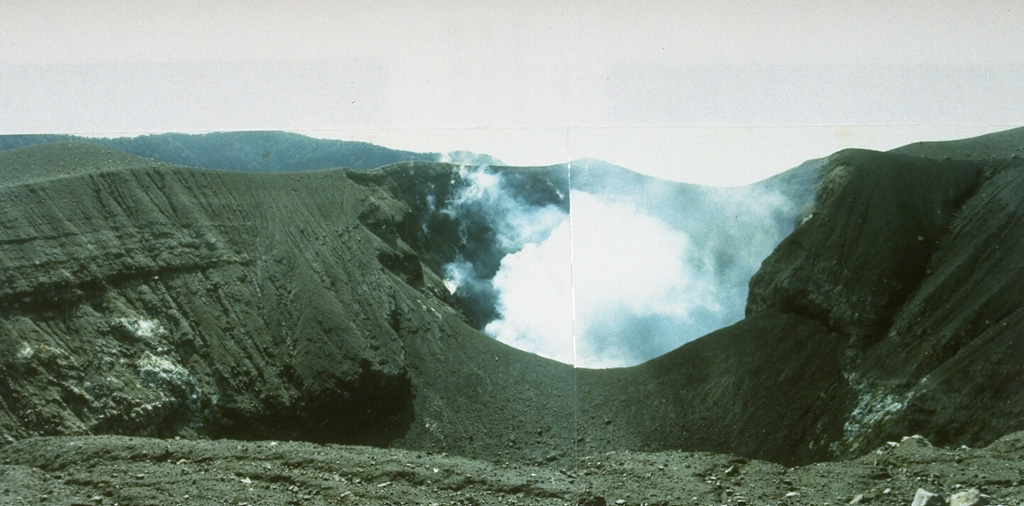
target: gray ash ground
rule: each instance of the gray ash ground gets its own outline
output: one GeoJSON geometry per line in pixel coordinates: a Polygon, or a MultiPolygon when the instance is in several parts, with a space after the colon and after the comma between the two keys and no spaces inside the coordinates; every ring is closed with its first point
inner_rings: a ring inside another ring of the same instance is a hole
{"type": "Polygon", "coordinates": [[[857,459],[794,467],[718,454],[678,452],[613,452],[533,465],[478,461],[450,455],[401,450],[295,442],[161,439],[109,436],[71,436],[32,438],[0,447],[0,504],[7,505],[325,505],[353,504],[368,505],[618,505],[910,505],[919,487],[945,496],[974,487],[993,498],[991,504],[1018,505],[1024,502],[1024,431],[1007,436],[982,449],[946,449],[933,447],[920,437],[891,443],[857,459]]]}

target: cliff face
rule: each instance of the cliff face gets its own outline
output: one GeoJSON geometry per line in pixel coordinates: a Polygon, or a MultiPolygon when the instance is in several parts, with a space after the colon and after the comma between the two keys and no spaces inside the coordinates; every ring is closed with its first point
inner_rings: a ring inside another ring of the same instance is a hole
{"type": "MultiPolygon", "coordinates": [[[[362,430],[372,418],[385,418],[399,430],[404,413],[411,409],[411,391],[399,340],[390,328],[391,316],[401,302],[374,256],[387,247],[359,226],[357,209],[370,198],[345,179],[314,173],[284,180],[170,168],[92,171],[81,175],[1,187],[4,223],[2,288],[5,403],[18,414],[5,429],[13,433],[114,432],[165,435],[194,430],[215,435],[239,432],[253,436],[295,433],[332,434],[362,430]],[[315,414],[338,404],[351,406],[334,425],[318,427],[315,414]],[[337,336],[360,335],[355,314],[373,317],[374,339],[341,339],[337,336]],[[341,283],[353,288],[340,293],[330,288],[341,283]],[[309,227],[309,220],[319,220],[331,227],[309,227]],[[395,402],[377,403],[374,398],[390,398],[395,402]],[[360,386],[373,383],[377,392],[360,386]]],[[[76,145],[88,157],[97,155],[94,149],[76,145]]]]}
{"type": "MultiPolygon", "coordinates": [[[[788,463],[854,455],[909,434],[921,434],[941,444],[976,446],[1024,425],[1024,323],[1024,266],[1021,262],[1024,168],[1016,158],[934,159],[850,149],[824,159],[815,207],[751,278],[746,319],[644,364],[627,370],[582,371],[580,377],[581,419],[590,452],[614,445],[636,450],[680,448],[733,452],[788,463]],[[608,419],[609,406],[633,406],[642,403],[643,409],[619,409],[620,418],[608,419]]],[[[958,152],[957,147],[942,143],[942,152],[958,152]]]]}
{"type": "Polygon", "coordinates": [[[1022,261],[1024,207],[1019,196],[1024,184],[1024,169],[1015,158],[978,160],[931,160],[898,154],[848,150],[831,156],[814,215],[783,242],[752,279],[748,307],[749,318],[778,311],[799,315],[826,326],[842,346],[841,371],[854,402],[845,413],[842,434],[829,445],[840,456],[857,452],[905,434],[919,433],[941,444],[979,444],[1022,426],[1024,374],[1021,312],[1024,307],[1024,271],[1022,261]]]}
{"type": "Polygon", "coordinates": [[[886,436],[920,427],[941,444],[981,444],[1024,424],[1024,231],[1024,207],[1021,199],[1024,189],[1024,168],[1015,159],[1012,166],[997,164],[997,169],[960,209],[939,241],[925,269],[925,276],[894,315],[878,345],[859,355],[851,370],[868,385],[881,385],[882,392],[900,397],[904,408],[874,429],[886,436]]]}
{"type": "Polygon", "coordinates": [[[890,323],[893,315],[924,276],[928,263],[956,212],[981,183],[981,165],[968,162],[932,162],[912,157],[858,150],[847,150],[831,156],[829,170],[821,181],[816,209],[806,222],[785,239],[752,279],[747,308],[748,316],[769,308],[804,315],[851,335],[855,341],[872,339],[890,323]]]}
{"type": "MultiPolygon", "coordinates": [[[[7,152],[5,174],[32,172],[34,160],[43,160],[40,178],[24,177],[0,187],[0,260],[0,433],[13,439],[36,434],[101,433],[295,439],[381,444],[402,440],[414,446],[462,449],[467,452],[505,430],[564,435],[568,428],[570,368],[522,353],[482,336],[440,295],[448,293],[433,272],[397,233],[410,209],[377,186],[353,183],[343,171],[256,175],[159,166],[131,157],[107,164],[108,151],[85,145],[54,145],[7,152]],[[54,152],[74,153],[75,169],[52,178],[54,152]]],[[[493,444],[502,451],[525,451],[493,444]]]]}
{"type": "Polygon", "coordinates": [[[611,447],[648,451],[671,449],[703,450],[751,456],[788,464],[825,459],[831,455],[829,445],[840,438],[845,417],[852,405],[853,393],[842,377],[842,347],[834,331],[809,318],[769,310],[710,334],[640,366],[621,370],[587,370],[580,373],[581,425],[588,453],[597,453],[611,447]]]}
{"type": "MultiPolygon", "coordinates": [[[[445,451],[494,460],[538,461],[613,450],[713,450],[794,463],[860,453],[887,440],[917,432],[940,444],[983,443],[1022,426],[1024,299],[1024,169],[1013,159],[939,161],[890,153],[843,151],[822,162],[817,204],[808,217],[765,262],[751,282],[746,319],[637,367],[584,371],[512,349],[474,330],[474,305],[449,293],[438,272],[457,255],[492,256],[486,221],[459,222],[437,209],[464,185],[457,166],[410,163],[367,172],[332,170],[284,174],[248,174],[174,167],[88,145],[56,144],[0,152],[0,438],[13,439],[42,434],[132,434],[164,436],[301,439],[445,451]]],[[[565,169],[554,167],[509,172],[522,196],[545,205],[567,206],[565,169]]]]}

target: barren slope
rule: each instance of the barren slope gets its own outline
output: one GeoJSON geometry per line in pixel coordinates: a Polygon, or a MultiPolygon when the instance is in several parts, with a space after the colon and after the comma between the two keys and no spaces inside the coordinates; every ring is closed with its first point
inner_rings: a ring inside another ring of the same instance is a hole
{"type": "Polygon", "coordinates": [[[918,432],[941,444],[985,444],[1007,432],[1024,428],[1024,320],[1024,200],[1024,169],[1013,159],[979,162],[930,160],[896,154],[849,150],[828,157],[814,213],[772,253],[752,280],[746,319],[640,366],[622,370],[580,371],[581,427],[588,453],[612,446],[637,450],[677,448],[732,452],[788,463],[859,454],[886,441],[918,432]]]}
{"type": "MultiPolygon", "coordinates": [[[[543,458],[539,449],[505,444],[503,438],[559,437],[571,441],[570,368],[511,349],[472,330],[452,307],[434,295],[446,293],[439,280],[391,230],[407,207],[383,192],[352,183],[343,170],[261,175],[151,166],[146,160],[129,158],[104,166],[108,151],[86,145],[70,145],[76,160],[95,160],[109,170],[83,170],[0,186],[0,260],[0,432],[10,439],[39,434],[99,433],[291,438],[385,445],[400,437],[404,444],[499,456],[506,452],[525,458],[543,458]]],[[[30,170],[25,160],[50,164],[50,147],[17,149],[5,173],[30,170]]]]}
{"type": "Polygon", "coordinates": [[[1024,433],[1014,433],[985,448],[938,449],[919,437],[890,442],[858,459],[794,467],[718,454],[674,452],[640,453],[623,451],[594,455],[550,465],[487,462],[427,452],[291,442],[263,441],[258,442],[166,440],[112,436],[33,438],[0,448],[0,502],[6,505],[69,504],[173,505],[278,504],[327,505],[349,504],[550,505],[742,505],[782,504],[796,506],[855,504],[902,506],[910,504],[919,488],[947,497],[974,489],[990,496],[991,505],[1015,505],[1024,500],[1024,433]]]}
{"type": "MultiPolygon", "coordinates": [[[[470,312],[444,288],[437,269],[461,247],[458,225],[430,205],[448,199],[460,176],[457,167],[443,164],[405,164],[367,172],[332,170],[285,174],[244,174],[172,167],[86,145],[64,144],[0,153],[0,435],[9,439],[52,434],[111,434],[296,439],[435,450],[498,461],[541,462],[615,450],[703,450],[732,453],[790,464],[864,453],[888,440],[919,432],[941,444],[982,444],[1024,426],[1021,340],[1024,272],[1024,171],[1016,160],[946,161],[856,150],[841,152],[811,168],[826,173],[812,215],[768,257],[751,283],[747,319],[637,367],[597,371],[579,370],[509,348],[473,329],[470,312]]],[[[564,169],[511,169],[524,196],[564,206],[564,169]]],[[[486,256],[488,224],[474,221],[476,248],[486,256]]]]}

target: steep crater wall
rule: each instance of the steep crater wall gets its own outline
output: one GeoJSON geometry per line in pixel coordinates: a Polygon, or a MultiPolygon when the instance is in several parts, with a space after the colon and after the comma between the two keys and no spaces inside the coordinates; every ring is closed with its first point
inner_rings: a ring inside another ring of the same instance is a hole
{"type": "Polygon", "coordinates": [[[383,423],[399,434],[411,410],[411,387],[399,340],[386,324],[376,325],[372,340],[356,322],[355,313],[365,312],[387,322],[380,309],[395,304],[393,293],[369,288],[387,285],[387,276],[373,256],[377,239],[359,227],[350,208],[363,196],[343,178],[314,174],[287,180],[177,169],[109,171],[0,188],[3,221],[2,320],[3,395],[9,416],[3,430],[12,435],[91,432],[230,435],[234,437],[296,437],[368,441],[380,439],[373,429],[383,423]],[[356,282],[351,292],[331,289],[356,282]],[[287,203],[302,199],[299,208],[287,203]]]}
{"type": "Polygon", "coordinates": [[[1018,317],[1024,301],[1020,256],[1020,201],[1009,196],[1024,180],[1023,168],[1017,159],[939,160],[847,149],[834,155],[819,191],[819,203],[810,219],[784,240],[751,281],[747,318],[778,311],[800,315],[825,325],[846,349],[840,367],[853,398],[840,436],[830,446],[831,454],[841,456],[860,453],[885,441],[919,432],[938,444],[984,444],[1022,426],[1018,391],[1023,387],[1019,337],[1024,330],[1018,317]]]}
{"type": "MultiPolygon", "coordinates": [[[[98,433],[168,436],[295,439],[432,449],[496,459],[541,460],[552,454],[566,456],[572,440],[571,368],[502,345],[472,329],[435,272],[437,253],[407,233],[420,229],[410,203],[394,198],[385,185],[366,184],[366,174],[337,170],[284,174],[248,174],[170,167],[134,157],[110,159],[108,149],[62,145],[13,150],[0,155],[0,174],[21,174],[0,185],[0,277],[0,438],[7,440],[36,435],[98,433]]],[[[450,181],[453,166],[429,165],[424,171],[434,170],[450,181]]],[[[387,181],[386,170],[369,175],[387,181]]]]}
{"type": "MultiPolygon", "coordinates": [[[[1014,160],[940,161],[854,150],[831,157],[814,212],[765,262],[751,283],[746,319],[644,364],[624,369],[580,370],[513,349],[478,332],[468,307],[446,289],[440,269],[458,255],[489,255],[491,246],[462,241],[466,227],[480,227],[486,239],[486,220],[466,224],[440,211],[465,185],[457,165],[407,164],[366,172],[333,170],[286,174],[245,174],[177,168],[78,147],[62,168],[59,152],[67,147],[0,153],[0,171],[32,170],[0,182],[0,433],[6,439],[43,434],[108,433],[166,436],[298,439],[394,446],[454,453],[500,461],[553,462],[576,455],[617,450],[710,450],[796,463],[861,453],[887,440],[918,432],[941,444],[979,444],[1021,427],[1023,267],[1022,169],[1014,160]]],[[[566,205],[557,167],[516,173],[524,195],[542,205],[566,205]]]]}

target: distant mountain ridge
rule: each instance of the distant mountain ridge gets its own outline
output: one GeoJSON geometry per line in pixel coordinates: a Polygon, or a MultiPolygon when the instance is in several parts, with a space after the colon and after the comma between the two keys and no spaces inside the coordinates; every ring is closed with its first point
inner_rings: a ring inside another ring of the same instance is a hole
{"type": "Polygon", "coordinates": [[[417,161],[450,161],[470,165],[501,164],[498,160],[486,155],[462,151],[451,153],[421,153],[392,149],[365,142],[314,138],[294,133],[275,131],[197,133],[195,134],[166,133],[132,137],[100,138],[55,134],[0,136],[0,151],[16,148],[55,142],[83,142],[98,145],[163,162],[190,167],[251,172],[286,172],[344,167],[365,170],[402,162],[417,161]]]}

